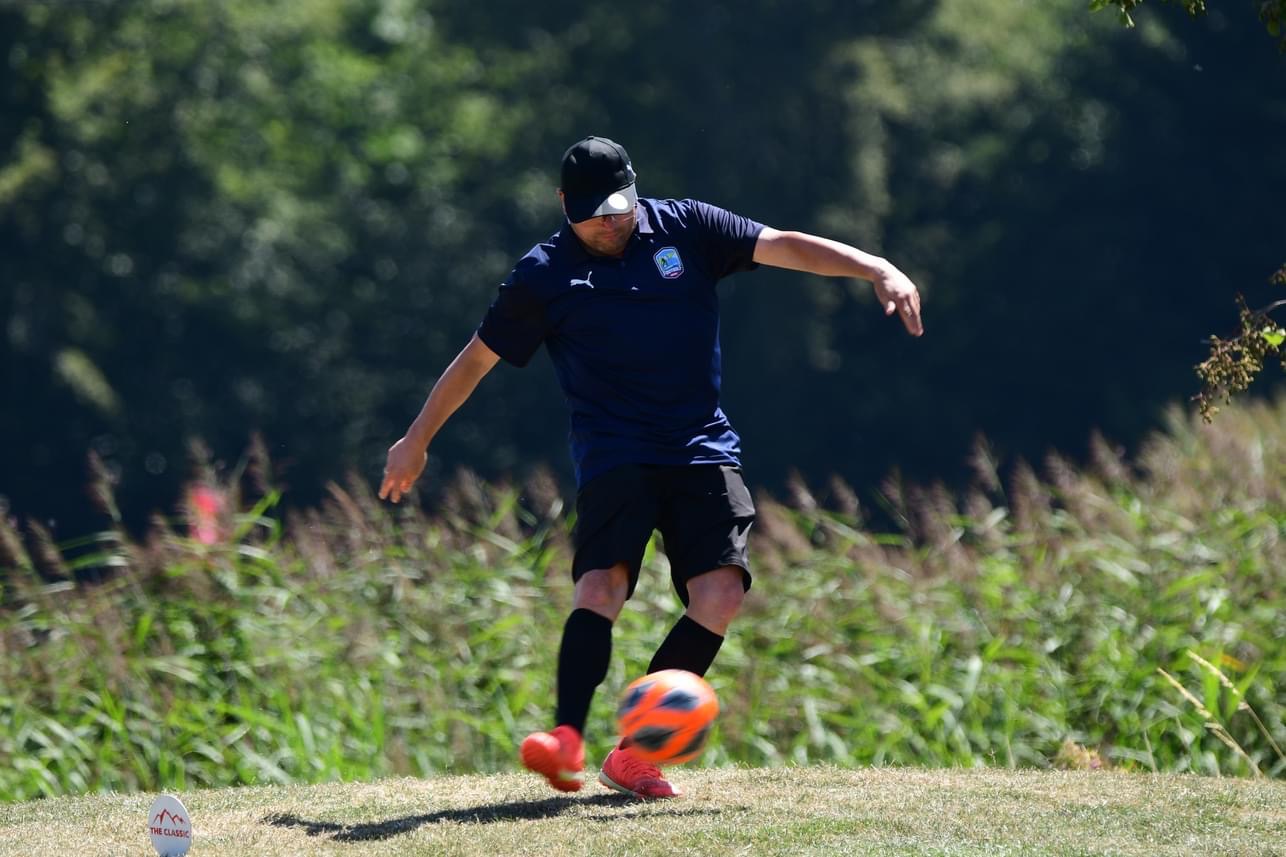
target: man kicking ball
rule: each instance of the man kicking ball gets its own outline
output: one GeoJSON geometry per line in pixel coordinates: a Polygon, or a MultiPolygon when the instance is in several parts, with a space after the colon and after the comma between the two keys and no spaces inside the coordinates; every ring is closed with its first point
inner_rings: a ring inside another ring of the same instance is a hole
{"type": "MultiPolygon", "coordinates": [[[[746,540],[756,512],[740,471],[740,440],[719,404],[721,368],[717,282],[728,275],[766,265],[823,275],[869,279],[886,314],[898,313],[911,335],[922,335],[919,294],[914,284],[891,263],[842,243],[803,233],[777,230],[700,201],[638,198],[631,161],[622,145],[591,135],[564,153],[558,194],[568,222],[518,261],[470,341],[440,377],[405,436],[390,448],[379,496],[398,502],[424,470],[430,440],[501,358],[521,368],[544,343],[571,409],[570,443],[578,487],[573,567],[574,607],[565,625],[558,657],[554,728],[527,736],[521,746],[521,761],[560,791],[580,790],[584,765],[583,734],[592,696],[608,672],[613,624],[636,585],[645,547],[654,529],[661,533],[676,590],[686,609],[652,658],[647,672],[680,668],[703,676],[710,667],[751,583],[746,540]]],[[[610,788],[646,799],[678,795],[657,769],[618,745],[605,759],[598,780],[610,788]]]]}

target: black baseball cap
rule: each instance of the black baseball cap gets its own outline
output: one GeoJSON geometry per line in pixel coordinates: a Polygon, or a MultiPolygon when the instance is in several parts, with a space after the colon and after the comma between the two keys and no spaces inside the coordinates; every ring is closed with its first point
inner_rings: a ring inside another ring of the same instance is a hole
{"type": "Polygon", "coordinates": [[[589,136],[570,147],[564,154],[561,169],[561,184],[568,221],[576,223],[598,216],[631,212],[638,201],[634,184],[636,176],[628,155],[621,145],[609,139],[593,136],[589,136]]]}

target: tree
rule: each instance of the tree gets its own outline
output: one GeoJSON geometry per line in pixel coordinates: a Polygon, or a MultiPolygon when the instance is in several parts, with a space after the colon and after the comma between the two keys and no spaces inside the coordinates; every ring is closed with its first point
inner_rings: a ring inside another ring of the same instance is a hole
{"type": "MultiPolygon", "coordinates": [[[[1261,249],[1286,243],[1274,189],[1286,186],[1286,161],[1245,157],[1245,139],[1286,139],[1283,86],[1244,87],[1284,70],[1252,16],[1203,29],[1157,16],[1139,23],[1141,39],[1076,5],[985,0],[762,0],[635,4],[563,0],[263,0],[253,3],[0,0],[0,237],[0,403],[0,472],[0,488],[20,515],[58,520],[57,536],[78,533],[88,449],[121,475],[120,506],[136,525],[180,495],[191,436],[228,460],[259,431],[295,504],[306,505],[348,469],[372,474],[441,369],[470,334],[513,260],[558,227],[557,162],[568,141],[592,132],[626,142],[646,196],[696,196],[777,226],[831,234],[898,261],[925,289],[931,335],[913,342],[874,309],[868,286],[768,270],[724,284],[725,405],[745,440],[753,480],[776,488],[793,468],[818,483],[834,474],[871,486],[896,466],[910,478],[963,478],[973,436],[987,434],[1000,454],[1038,457],[1052,447],[1074,456],[1094,427],[1127,444],[1151,430],[1162,407],[1188,390],[1209,320],[1226,301],[1208,283],[1253,280],[1279,260],[1261,249]]],[[[567,478],[564,408],[549,361],[542,356],[526,372],[496,371],[436,442],[428,485],[463,463],[495,478],[546,462],[567,478]]]]}
{"type": "MultiPolygon", "coordinates": [[[[1283,32],[1283,22],[1286,22],[1286,0],[1259,0],[1259,16],[1269,34],[1279,40],[1279,48],[1286,52],[1286,36],[1283,32]]],[[[1122,24],[1128,27],[1135,26],[1131,12],[1140,5],[1144,0],[1091,0],[1090,7],[1093,12],[1112,6],[1118,9],[1122,24]]],[[[1182,5],[1191,16],[1204,15],[1207,11],[1206,0],[1162,0],[1162,2],[1173,2],[1182,5]]]]}
{"type": "MultiPolygon", "coordinates": [[[[1218,411],[1216,401],[1230,402],[1233,395],[1245,391],[1274,356],[1280,358],[1282,368],[1286,371],[1286,329],[1271,316],[1273,311],[1286,306],[1286,300],[1278,300],[1260,309],[1250,310],[1243,296],[1236,296],[1242,330],[1228,341],[1212,335],[1210,356],[1195,368],[1204,388],[1194,397],[1204,421],[1209,422],[1218,411]]],[[[1270,278],[1275,285],[1286,286],[1286,264],[1270,278]]]]}
{"type": "MultiPolygon", "coordinates": [[[[1232,396],[1247,389],[1263,369],[1265,363],[1274,357],[1280,358],[1282,367],[1286,371],[1286,330],[1272,316],[1273,311],[1286,306],[1286,300],[1279,300],[1259,309],[1251,310],[1240,293],[1236,298],[1242,330],[1227,341],[1216,336],[1210,337],[1210,356],[1195,367],[1203,389],[1194,397],[1204,421],[1209,422],[1218,411],[1217,401],[1230,402],[1232,396]]],[[[1259,5],[1259,16],[1271,36],[1279,39],[1279,49],[1286,52],[1286,37],[1283,33],[1283,23],[1286,19],[1286,0],[1262,0],[1259,5]]],[[[1097,11],[1112,5],[1118,8],[1122,24],[1128,27],[1135,26],[1131,13],[1144,0],[1091,0],[1091,11],[1097,11]]],[[[1180,2],[1191,16],[1205,15],[1207,11],[1206,0],[1162,0],[1166,2],[1180,2]]],[[[1269,279],[1276,285],[1286,286],[1286,264],[1269,279]]]]}

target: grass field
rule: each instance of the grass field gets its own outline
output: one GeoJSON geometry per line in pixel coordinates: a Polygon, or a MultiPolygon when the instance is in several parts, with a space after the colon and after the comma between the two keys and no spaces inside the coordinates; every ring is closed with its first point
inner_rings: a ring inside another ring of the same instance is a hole
{"type": "MultiPolygon", "coordinates": [[[[689,794],[672,802],[635,802],[591,784],[575,797],[558,796],[526,775],[468,776],[422,780],[395,779],[366,784],[241,788],[181,794],[194,820],[193,857],[292,857],[303,854],[357,857],[432,855],[726,855],[1147,855],[1286,855],[1286,783],[1173,775],[1033,771],[886,769],[846,770],[819,766],[780,769],[710,768],[675,772],[689,794]]],[[[143,830],[152,795],[61,798],[0,806],[0,857],[74,853],[82,857],[155,854],[143,830]]]]}

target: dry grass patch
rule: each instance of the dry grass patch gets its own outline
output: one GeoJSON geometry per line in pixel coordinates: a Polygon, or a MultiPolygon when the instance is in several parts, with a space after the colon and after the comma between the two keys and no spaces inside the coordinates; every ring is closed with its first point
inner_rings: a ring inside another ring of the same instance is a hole
{"type": "MultiPolygon", "coordinates": [[[[854,854],[1172,855],[1189,854],[1286,854],[1286,784],[1271,781],[1140,774],[982,770],[846,769],[812,767],[771,769],[685,769],[676,776],[690,794],[676,801],[647,803],[625,800],[592,784],[574,797],[556,796],[525,774],[388,780],[372,783],[199,791],[182,795],[195,820],[194,857],[241,857],[421,855],[854,854]]],[[[86,857],[153,854],[143,829],[151,794],[65,798],[0,806],[0,857],[73,852],[86,857]]]]}

